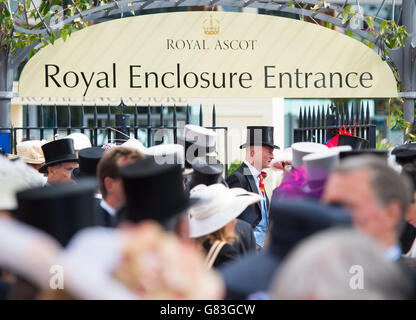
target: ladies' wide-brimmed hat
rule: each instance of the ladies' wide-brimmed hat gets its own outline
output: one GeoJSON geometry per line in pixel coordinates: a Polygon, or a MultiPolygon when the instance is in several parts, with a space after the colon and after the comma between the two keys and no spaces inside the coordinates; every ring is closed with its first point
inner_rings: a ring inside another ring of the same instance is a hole
{"type": "Polygon", "coordinates": [[[240,146],[240,150],[249,146],[268,146],[274,148],[281,149],[274,144],[274,127],[268,126],[247,126],[247,135],[246,142],[240,146]]]}
{"type": "Polygon", "coordinates": [[[191,198],[197,198],[201,201],[189,210],[190,232],[190,238],[196,238],[210,234],[220,229],[239,216],[248,206],[257,202],[262,199],[258,194],[249,192],[241,188],[233,188],[229,189],[222,184],[214,184],[209,186],[199,185],[191,190],[191,198]]]}
{"type": "Polygon", "coordinates": [[[42,173],[47,173],[47,167],[61,163],[66,162],[71,162],[73,161],[78,162],[75,152],[73,139],[61,139],[54,141],[50,142],[43,145],[42,146],[43,153],[45,157],[45,164],[38,171],[42,173]]]}

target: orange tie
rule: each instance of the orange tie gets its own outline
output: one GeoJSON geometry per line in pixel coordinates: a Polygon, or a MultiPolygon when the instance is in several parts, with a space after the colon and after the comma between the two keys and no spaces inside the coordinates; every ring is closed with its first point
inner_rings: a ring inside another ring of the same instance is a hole
{"type": "Polygon", "coordinates": [[[264,196],[264,178],[268,177],[267,176],[267,173],[262,171],[259,175],[259,186],[263,196],[264,196]]]}

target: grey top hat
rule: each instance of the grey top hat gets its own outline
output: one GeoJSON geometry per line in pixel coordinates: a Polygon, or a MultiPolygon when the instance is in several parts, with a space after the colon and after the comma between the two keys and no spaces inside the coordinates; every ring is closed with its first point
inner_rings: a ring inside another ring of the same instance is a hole
{"type": "Polygon", "coordinates": [[[310,142],[300,142],[292,144],[291,149],[292,147],[292,166],[295,168],[300,168],[303,164],[303,157],[309,154],[320,152],[328,150],[328,147],[322,144],[310,142]]]}

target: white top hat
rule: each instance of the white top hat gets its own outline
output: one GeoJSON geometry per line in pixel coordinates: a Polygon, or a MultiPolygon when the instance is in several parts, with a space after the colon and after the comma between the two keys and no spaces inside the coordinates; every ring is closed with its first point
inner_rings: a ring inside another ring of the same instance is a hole
{"type": "Polygon", "coordinates": [[[209,186],[199,185],[192,189],[190,193],[190,198],[197,198],[201,200],[188,211],[190,224],[190,238],[196,238],[210,234],[220,229],[236,218],[250,205],[259,201],[263,198],[258,194],[249,192],[241,188],[233,188],[229,189],[222,184],[214,184],[209,186]]]}
{"type": "Polygon", "coordinates": [[[189,175],[194,171],[191,169],[185,169],[184,148],[181,144],[160,144],[146,149],[144,153],[149,156],[154,156],[156,163],[161,165],[166,164],[180,164],[184,171],[184,175],[189,175]]]}
{"type": "Polygon", "coordinates": [[[295,168],[299,168],[303,165],[303,161],[302,160],[304,156],[313,153],[320,152],[326,150],[328,150],[328,147],[322,144],[310,142],[298,142],[291,145],[292,153],[292,166],[295,168]]]}
{"type": "Polygon", "coordinates": [[[118,146],[122,147],[126,147],[135,149],[139,151],[140,152],[145,154],[147,149],[146,148],[139,140],[132,138],[129,139],[120,145],[118,146]]]}
{"type": "Polygon", "coordinates": [[[20,143],[16,145],[17,151],[17,155],[22,158],[24,162],[31,164],[41,164],[45,162],[45,160],[43,152],[41,146],[49,141],[44,140],[40,141],[41,140],[28,140],[20,143]]]}
{"type": "Polygon", "coordinates": [[[303,157],[303,161],[306,171],[307,180],[312,181],[323,180],[327,178],[330,172],[331,168],[338,164],[339,164],[340,160],[339,155],[339,150],[332,150],[333,148],[329,149],[321,152],[310,154],[303,157]]]}
{"type": "MultiPolygon", "coordinates": [[[[200,146],[207,147],[215,148],[216,144],[216,139],[217,133],[213,130],[205,128],[200,126],[188,124],[184,128],[184,135],[185,141],[189,142],[194,143],[200,146]]],[[[217,156],[217,153],[214,151],[207,154],[207,156],[217,156]]]]}
{"type": "Polygon", "coordinates": [[[13,210],[17,208],[16,193],[25,189],[41,186],[45,183],[44,177],[37,171],[25,163],[21,160],[11,161],[4,157],[0,157],[0,210],[13,210]]]}
{"type": "Polygon", "coordinates": [[[74,147],[75,151],[79,151],[86,148],[92,147],[92,145],[89,138],[84,134],[82,133],[74,133],[62,138],[72,138],[74,141],[74,147]]]}

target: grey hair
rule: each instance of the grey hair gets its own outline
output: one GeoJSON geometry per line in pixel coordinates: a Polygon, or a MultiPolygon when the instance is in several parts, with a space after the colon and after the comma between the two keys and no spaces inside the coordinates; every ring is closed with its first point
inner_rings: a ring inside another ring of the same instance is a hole
{"type": "Polygon", "coordinates": [[[333,169],[332,173],[347,173],[358,170],[368,170],[370,174],[371,183],[378,203],[384,206],[388,204],[393,200],[399,201],[402,211],[403,217],[413,198],[413,186],[410,180],[407,176],[401,175],[392,168],[388,166],[387,162],[379,157],[371,155],[350,157],[344,160],[337,166],[333,169]]]}
{"type": "Polygon", "coordinates": [[[374,299],[404,299],[410,297],[412,290],[411,283],[398,265],[384,258],[382,250],[374,240],[356,230],[336,228],[316,234],[303,242],[288,256],[274,277],[271,288],[271,299],[317,299],[321,300],[338,299],[346,300],[357,299],[361,300],[374,299]],[[362,286],[356,286],[355,278],[358,274],[362,270],[362,286]]]}

